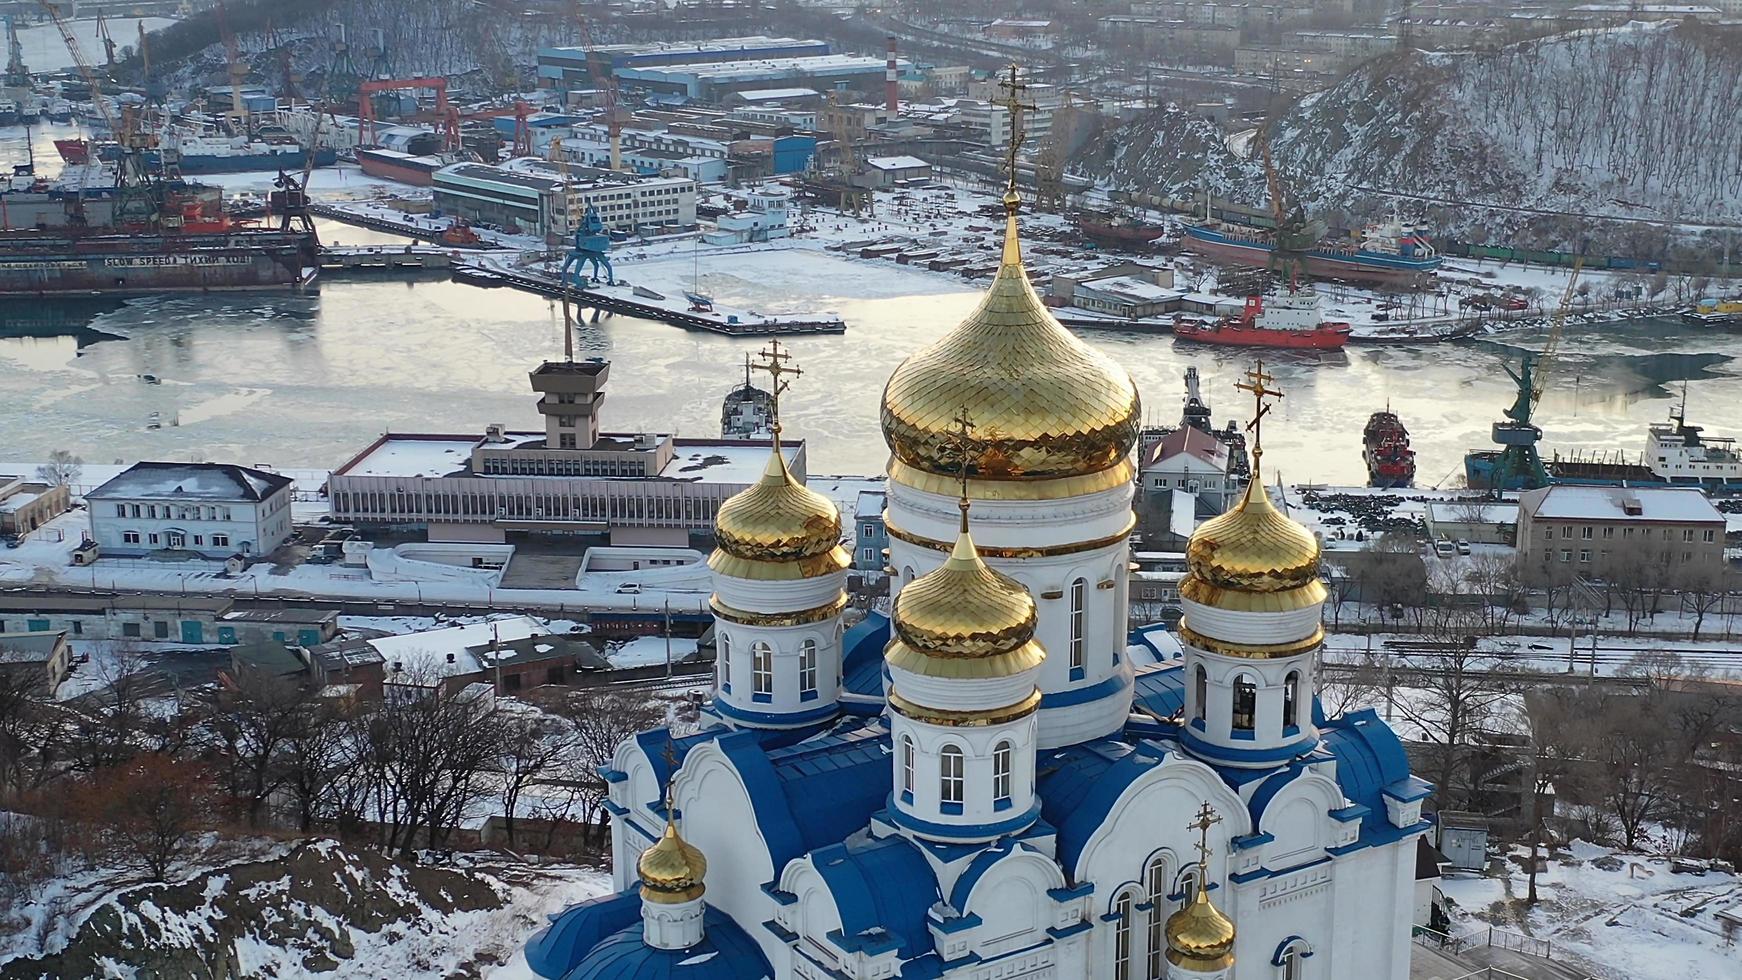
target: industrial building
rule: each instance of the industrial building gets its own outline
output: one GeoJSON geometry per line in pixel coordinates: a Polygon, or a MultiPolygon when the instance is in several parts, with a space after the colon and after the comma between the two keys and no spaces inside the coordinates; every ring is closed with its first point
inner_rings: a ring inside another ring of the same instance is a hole
{"type": "Polygon", "coordinates": [[[537,55],[536,71],[538,87],[566,91],[592,87],[597,79],[623,68],[640,68],[742,60],[824,56],[832,53],[828,41],[754,35],[697,42],[687,41],[596,45],[591,47],[561,46],[541,49],[537,55]]]}
{"type": "Polygon", "coordinates": [[[472,163],[452,164],[434,175],[434,205],[438,209],[476,223],[518,227],[527,233],[569,235],[589,206],[596,207],[609,229],[632,232],[685,229],[695,224],[696,181],[686,176],[660,176],[584,168],[565,179],[555,164],[525,157],[500,166],[472,163]]]}
{"type": "MultiPolygon", "coordinates": [[[[387,433],[332,473],[328,483],[334,519],[368,529],[425,530],[432,541],[504,542],[509,534],[597,536],[623,546],[687,547],[709,541],[719,505],[760,478],[769,454],[766,440],[679,439],[668,433],[604,433],[597,427],[610,363],[594,359],[572,362],[545,362],[529,374],[546,427],[540,431],[515,431],[492,424],[481,434],[387,433]]],[[[790,471],[802,481],[806,471],[804,442],[782,442],[790,471]]]]}
{"type": "MultiPolygon", "coordinates": [[[[834,54],[817,56],[705,62],[693,64],[617,69],[616,75],[623,89],[716,103],[737,92],[778,87],[806,87],[828,89],[855,89],[867,92],[881,92],[886,79],[886,61],[882,58],[834,54]]],[[[898,72],[912,68],[908,62],[897,60],[898,72]]]]}

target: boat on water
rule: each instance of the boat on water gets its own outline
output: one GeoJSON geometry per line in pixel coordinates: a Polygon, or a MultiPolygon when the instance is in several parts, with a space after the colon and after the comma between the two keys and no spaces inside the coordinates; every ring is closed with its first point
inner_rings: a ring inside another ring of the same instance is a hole
{"type": "Polygon", "coordinates": [[[1702,299],[1693,307],[1682,312],[1681,319],[1687,322],[1708,325],[1742,325],[1742,298],[1734,299],[1702,299]]]}
{"type": "Polygon", "coordinates": [[[61,138],[53,141],[58,154],[65,163],[76,165],[84,165],[90,161],[91,153],[91,142],[83,138],[61,138]]]}
{"type": "MultiPolygon", "coordinates": [[[[154,171],[170,166],[185,174],[202,174],[276,170],[301,171],[308,162],[308,151],[292,139],[243,138],[214,134],[190,134],[171,129],[161,141],[160,148],[143,152],[143,166],[154,171]]],[[[314,166],[331,166],[337,162],[337,150],[321,148],[314,151],[314,166]]],[[[105,161],[118,159],[121,150],[114,144],[101,144],[98,155],[105,161]]]]}
{"type": "Polygon", "coordinates": [[[23,121],[22,111],[18,102],[11,100],[0,100],[0,126],[17,126],[23,121]]]}
{"type": "Polygon", "coordinates": [[[744,382],[726,394],[723,400],[720,438],[730,440],[765,440],[771,438],[774,415],[772,393],[752,384],[750,359],[747,354],[744,382]]]}
{"type": "Polygon", "coordinates": [[[1413,486],[1416,470],[1414,450],[1410,446],[1409,433],[1397,414],[1388,408],[1371,414],[1363,432],[1363,458],[1368,470],[1370,486],[1381,488],[1404,488],[1413,486]]]}
{"type": "MultiPolygon", "coordinates": [[[[1444,260],[1420,231],[1396,221],[1368,225],[1358,234],[1345,238],[1327,237],[1302,255],[1303,272],[1308,276],[1385,285],[1414,284],[1432,275],[1444,260]]],[[[1268,229],[1211,219],[1185,224],[1181,247],[1213,259],[1256,268],[1271,268],[1276,247],[1275,233],[1268,229]]]]}
{"type": "Polygon", "coordinates": [[[1737,451],[1735,438],[1705,436],[1702,427],[1686,423],[1686,384],[1680,406],[1669,415],[1669,424],[1653,423],[1648,428],[1644,462],[1657,477],[1673,485],[1698,486],[1712,493],[1727,494],[1742,493],[1742,454],[1737,451]]]}
{"type": "Polygon", "coordinates": [[[1324,350],[1341,349],[1348,341],[1352,329],[1347,322],[1325,320],[1321,312],[1318,294],[1309,285],[1286,289],[1267,296],[1248,296],[1240,315],[1213,320],[1179,315],[1174,320],[1174,333],[1179,339],[1221,345],[1324,350]]]}
{"type": "Polygon", "coordinates": [[[1136,249],[1146,248],[1166,234],[1166,226],[1149,224],[1119,215],[1110,216],[1094,214],[1085,212],[1076,216],[1073,222],[1081,233],[1098,244],[1117,248],[1136,249]]]}

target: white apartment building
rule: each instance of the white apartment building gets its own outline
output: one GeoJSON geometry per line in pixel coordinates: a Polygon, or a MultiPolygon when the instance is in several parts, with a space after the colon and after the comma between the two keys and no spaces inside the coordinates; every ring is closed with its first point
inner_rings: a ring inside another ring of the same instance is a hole
{"type": "Polygon", "coordinates": [[[271,554],[287,540],[291,531],[291,479],[282,475],[231,464],[159,462],[140,462],[84,496],[90,511],[91,533],[104,555],[126,557],[172,557],[193,553],[205,558],[225,559],[234,555],[255,556],[271,554]]]}
{"type": "Polygon", "coordinates": [[[652,227],[683,228],[695,225],[696,182],[688,177],[649,176],[578,168],[565,183],[557,165],[534,158],[520,158],[499,166],[470,163],[453,164],[435,174],[435,203],[438,208],[474,221],[505,225],[508,221],[536,233],[570,234],[590,205],[597,208],[608,229],[633,232],[652,227]]]}

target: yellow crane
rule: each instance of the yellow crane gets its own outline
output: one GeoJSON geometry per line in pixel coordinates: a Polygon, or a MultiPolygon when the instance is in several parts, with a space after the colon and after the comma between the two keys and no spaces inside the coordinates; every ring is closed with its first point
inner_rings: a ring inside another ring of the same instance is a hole
{"type": "Polygon", "coordinates": [[[1532,404],[1539,403],[1546,386],[1546,378],[1549,370],[1556,357],[1565,326],[1575,294],[1582,269],[1583,255],[1579,254],[1575,258],[1562,298],[1551,320],[1550,332],[1542,350],[1537,356],[1532,388],[1532,404]]]}

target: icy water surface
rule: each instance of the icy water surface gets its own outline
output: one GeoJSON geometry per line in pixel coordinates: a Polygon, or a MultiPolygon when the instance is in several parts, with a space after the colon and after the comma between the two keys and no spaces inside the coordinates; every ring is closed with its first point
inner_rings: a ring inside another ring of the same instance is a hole
{"type": "MultiPolygon", "coordinates": [[[[33,460],[64,446],[93,461],[178,457],[335,468],[385,430],[476,433],[489,421],[538,428],[526,375],[541,359],[561,356],[561,309],[539,296],[449,283],[331,279],[312,295],[274,294],[148,299],[119,306],[0,304],[0,460],[33,460]],[[154,412],[165,427],[146,428],[154,412]]],[[[836,309],[850,325],[843,336],[791,338],[791,348],[804,369],[788,398],[788,431],[810,440],[812,472],[869,473],[886,461],[877,419],[880,388],[899,360],[947,330],[973,307],[979,292],[940,276],[891,276],[870,264],[795,251],[742,269],[723,261],[698,270],[701,287],[720,302],[752,308],[836,309]]],[[[1266,430],[1267,458],[1289,482],[1361,483],[1360,431],[1369,413],[1390,403],[1412,430],[1422,486],[1460,476],[1463,451],[1488,444],[1488,427],[1514,395],[1501,366],[1542,335],[1523,334],[1471,344],[1352,348],[1334,355],[1276,354],[1268,364],[1286,394],[1266,430]]],[[[1690,415],[1712,433],[1742,435],[1742,336],[1683,326],[1677,321],[1645,321],[1570,333],[1541,418],[1548,448],[1639,452],[1646,422],[1662,419],[1689,377],[1690,415]]],[[[743,356],[766,341],[718,337],[621,316],[583,321],[578,331],[578,353],[614,361],[604,420],[608,430],[659,429],[694,436],[717,436],[720,396],[742,377],[743,356]]],[[[1183,368],[1197,365],[1219,422],[1250,407],[1231,387],[1255,356],[1251,352],[1177,344],[1171,337],[1092,332],[1085,336],[1133,372],[1152,422],[1177,420],[1183,368]]],[[[350,227],[326,234],[358,245],[376,237],[350,227]]]]}

